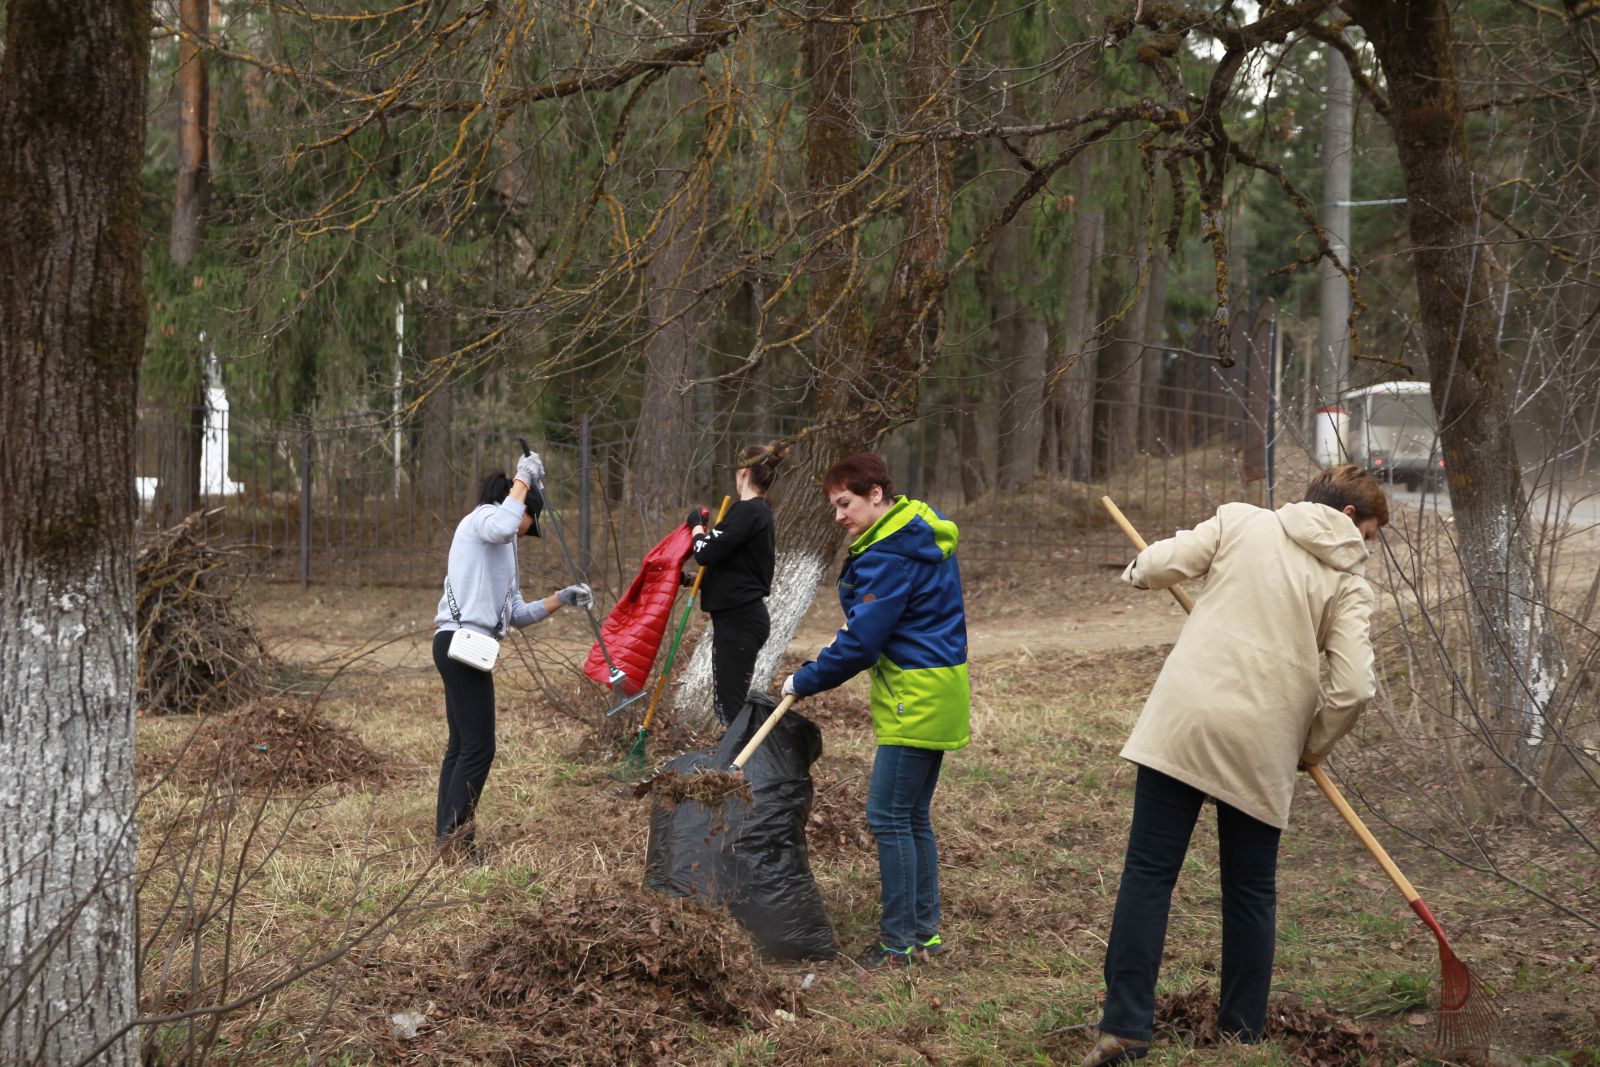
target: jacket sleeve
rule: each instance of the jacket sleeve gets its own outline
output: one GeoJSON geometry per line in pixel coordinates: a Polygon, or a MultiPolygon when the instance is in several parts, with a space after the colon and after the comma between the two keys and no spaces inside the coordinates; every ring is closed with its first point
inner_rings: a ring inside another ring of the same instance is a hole
{"type": "Polygon", "coordinates": [[[798,695],[805,696],[833,688],[875,663],[904,611],[912,590],[913,562],[900,557],[885,554],[882,560],[862,560],[856,567],[857,601],[832,643],[821,650],[814,662],[803,667],[795,674],[795,690],[798,695]]]}
{"type": "Polygon", "coordinates": [[[727,559],[756,532],[756,518],[757,512],[755,508],[736,508],[727,515],[724,521],[695,539],[692,546],[694,559],[703,566],[719,564],[727,559]]]}
{"type": "Polygon", "coordinates": [[[1220,544],[1221,528],[1220,516],[1214,516],[1192,529],[1179,532],[1176,536],[1148,545],[1123,572],[1122,579],[1140,589],[1167,589],[1184,580],[1198,577],[1208,572],[1220,544]]]}
{"type": "Polygon", "coordinates": [[[509,624],[519,628],[543,621],[551,614],[544,606],[543,598],[532,602],[525,601],[519,589],[512,596],[509,615],[509,624]]]}
{"type": "Polygon", "coordinates": [[[471,529],[482,541],[493,544],[511,543],[516,538],[525,510],[525,504],[508,496],[495,508],[487,510],[480,508],[474,510],[471,515],[471,529]]]}
{"type": "Polygon", "coordinates": [[[1370,585],[1362,578],[1353,576],[1339,595],[1324,651],[1329,667],[1328,681],[1309,731],[1301,757],[1303,764],[1312,765],[1324,760],[1339,740],[1353,728],[1362,712],[1375,695],[1376,685],[1370,627],[1374,598],[1370,585]]]}

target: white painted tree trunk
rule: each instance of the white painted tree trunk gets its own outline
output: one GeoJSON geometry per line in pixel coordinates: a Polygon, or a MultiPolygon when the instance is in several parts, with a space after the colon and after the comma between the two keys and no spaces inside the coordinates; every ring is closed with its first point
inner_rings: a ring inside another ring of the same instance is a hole
{"type": "Polygon", "coordinates": [[[5,59],[0,65],[0,294],[0,424],[7,438],[0,468],[0,1063],[10,1067],[67,1067],[88,1064],[132,1067],[140,1059],[137,1035],[133,717],[135,674],[132,436],[147,309],[141,278],[140,188],[152,9],[148,0],[9,0],[5,59]]]}
{"type": "MultiPolygon", "coordinates": [[[[20,566],[5,581],[6,609],[0,622],[0,966],[0,1063],[74,1064],[90,1056],[99,1038],[113,1033],[137,1014],[134,963],[133,693],[135,672],[132,565],[125,559],[120,566],[104,561],[87,578],[51,577],[40,567],[20,566]]],[[[138,1062],[136,1035],[128,1033],[94,1062],[131,1065],[138,1062]]]]}
{"type": "MultiPolygon", "coordinates": [[[[782,554],[777,561],[772,592],[767,601],[771,622],[770,636],[757,657],[750,688],[764,690],[770,687],[778,663],[811,606],[826,567],[826,561],[820,553],[798,550],[782,554]]],[[[709,635],[698,644],[675,689],[674,706],[682,720],[704,725],[714,721],[710,642],[709,635]]]]}

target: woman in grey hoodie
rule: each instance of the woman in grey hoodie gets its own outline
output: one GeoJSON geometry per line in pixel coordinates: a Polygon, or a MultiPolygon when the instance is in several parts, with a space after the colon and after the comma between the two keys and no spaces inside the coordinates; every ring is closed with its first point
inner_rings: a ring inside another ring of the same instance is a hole
{"type": "Polygon", "coordinates": [[[586,606],[593,600],[587,584],[571,585],[535,602],[524,601],[518,584],[515,537],[532,532],[537,537],[535,517],[526,504],[530,489],[543,481],[543,465],[535,452],[519,459],[514,481],[497,469],[485,477],[478,506],[460,521],[453,536],[443,591],[436,614],[433,658],[444,685],[449,736],[440,774],[436,815],[436,834],[441,846],[451,846],[468,859],[480,858],[472,820],[495,753],[495,699],[492,673],[449,658],[448,651],[456,630],[464,628],[499,640],[511,626],[522,627],[542,621],[564,606],[586,606]]]}

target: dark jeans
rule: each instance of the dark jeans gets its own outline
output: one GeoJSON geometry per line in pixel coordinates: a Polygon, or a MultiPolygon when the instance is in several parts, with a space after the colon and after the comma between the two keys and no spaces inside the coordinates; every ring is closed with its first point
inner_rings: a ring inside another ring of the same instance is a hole
{"type": "MultiPolygon", "coordinates": [[[[1140,765],[1137,774],[1133,818],[1104,966],[1107,995],[1100,1030],[1119,1037],[1148,1041],[1153,1039],[1155,988],[1166,935],[1172,893],[1205,794],[1176,779],[1140,765]]],[[[1259,1040],[1264,1029],[1275,947],[1276,865],[1280,831],[1224,803],[1217,802],[1222,902],[1222,953],[1218,1033],[1250,1042],[1259,1040]]]]}
{"type": "Polygon", "coordinates": [[[742,709],[748,695],[756,659],[770,632],[770,618],[764,601],[757,601],[750,605],[714,613],[712,617],[712,668],[716,717],[725,726],[729,725],[742,709]]]}
{"type": "Polygon", "coordinates": [[[930,818],[930,805],[942,765],[943,751],[893,745],[878,746],[867,797],[866,818],[876,841],[880,869],[882,912],[880,940],[884,946],[902,951],[939,933],[940,915],[937,848],[930,818]]]}
{"type": "MultiPolygon", "coordinates": [[[[493,675],[450,659],[447,654],[453,631],[436,632],[433,647],[434,663],[444,683],[448,738],[440,774],[436,815],[436,835],[442,839],[471,824],[477,804],[495,754],[495,703],[493,675]]],[[[473,833],[469,827],[462,835],[470,841],[473,833]]]]}

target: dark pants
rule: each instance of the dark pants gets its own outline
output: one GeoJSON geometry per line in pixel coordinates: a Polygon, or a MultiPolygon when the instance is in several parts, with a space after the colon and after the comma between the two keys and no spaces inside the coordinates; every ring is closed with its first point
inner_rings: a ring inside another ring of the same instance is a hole
{"type": "Polygon", "coordinates": [[[432,656],[444,684],[448,738],[440,774],[436,815],[436,834],[441,840],[465,826],[464,837],[471,840],[470,825],[495,754],[495,703],[493,675],[450,659],[447,654],[453,631],[440,631],[435,636],[432,656]]]}
{"type": "MultiPolygon", "coordinates": [[[[1169,776],[1142,766],[1137,773],[1133,818],[1104,967],[1107,995],[1100,1030],[1119,1037],[1148,1041],[1153,1039],[1155,988],[1164,945],[1172,894],[1205,794],[1169,776]]],[[[1222,901],[1222,953],[1218,1033],[1248,1042],[1259,1041],[1264,1029],[1275,947],[1276,865],[1280,831],[1224,803],[1217,802],[1222,901]]]]}
{"type": "Polygon", "coordinates": [[[930,807],[942,764],[943,751],[882,744],[877,749],[867,797],[866,819],[876,841],[880,870],[882,913],[879,941],[888,948],[904,950],[939,933],[940,913],[937,848],[930,817],[930,807]]]}
{"type": "Polygon", "coordinates": [[[741,710],[747,698],[756,660],[770,633],[770,618],[764,601],[757,601],[753,604],[712,614],[712,668],[716,717],[725,726],[729,725],[741,710]]]}

